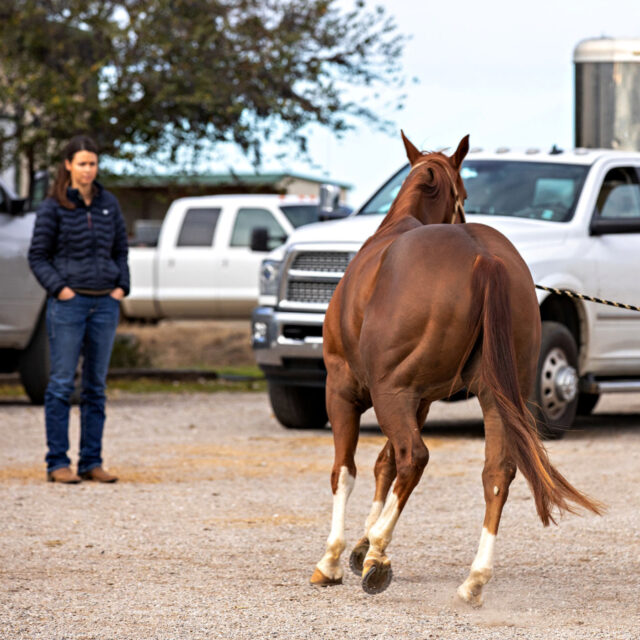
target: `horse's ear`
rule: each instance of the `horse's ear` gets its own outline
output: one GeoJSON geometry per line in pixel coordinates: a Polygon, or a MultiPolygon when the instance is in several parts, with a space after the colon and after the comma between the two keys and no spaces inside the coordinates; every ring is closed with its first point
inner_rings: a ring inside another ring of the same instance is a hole
{"type": "Polygon", "coordinates": [[[462,138],[455,153],[451,156],[451,160],[454,167],[458,172],[463,161],[469,150],[469,134],[468,134],[462,138]]]}
{"type": "Polygon", "coordinates": [[[404,134],[404,133],[401,129],[401,133],[402,139],[404,144],[408,159],[411,165],[415,163],[418,158],[422,157],[421,153],[408,139],[404,134]]]}

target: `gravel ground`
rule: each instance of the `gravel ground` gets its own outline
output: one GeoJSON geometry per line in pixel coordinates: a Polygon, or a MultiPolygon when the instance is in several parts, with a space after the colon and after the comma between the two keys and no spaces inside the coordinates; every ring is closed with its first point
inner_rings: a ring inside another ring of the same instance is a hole
{"type": "MultiPolygon", "coordinates": [[[[132,395],[111,393],[105,443],[105,465],[121,477],[119,484],[65,486],[44,482],[42,410],[20,402],[0,401],[0,635],[1,639],[118,639],[303,638],[454,639],[640,638],[638,599],[640,592],[640,394],[604,400],[593,418],[585,419],[564,440],[548,444],[553,460],[577,487],[608,503],[606,516],[565,517],[558,527],[542,528],[523,478],[517,476],[503,517],[497,549],[494,580],[485,588],[485,606],[477,611],[455,600],[455,589],[464,578],[475,553],[483,516],[481,474],[484,445],[476,402],[434,406],[425,435],[432,459],[404,513],[389,549],[395,578],[385,593],[369,597],[347,569],[343,586],[318,590],[307,584],[315,563],[321,557],[329,528],[331,505],[329,482],[332,446],[330,431],[287,431],[276,425],[265,394],[132,395]]],[[[370,412],[365,418],[357,459],[361,472],[349,506],[347,526],[348,543],[359,537],[373,491],[372,464],[383,442],[370,412]]],[[[77,407],[72,418],[72,442],[77,442],[77,407]]]]}

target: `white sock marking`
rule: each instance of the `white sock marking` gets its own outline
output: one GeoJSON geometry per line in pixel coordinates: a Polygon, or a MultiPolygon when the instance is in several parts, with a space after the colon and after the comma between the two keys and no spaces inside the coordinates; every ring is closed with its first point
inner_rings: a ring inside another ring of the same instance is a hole
{"type": "Polygon", "coordinates": [[[391,540],[394,528],[400,514],[398,506],[398,499],[395,493],[391,493],[387,499],[381,514],[375,523],[369,530],[369,538],[371,545],[370,551],[375,548],[375,551],[382,553],[386,548],[391,540]]]}
{"type": "Polygon", "coordinates": [[[332,579],[339,579],[343,573],[342,569],[339,565],[340,557],[345,547],[345,536],[344,532],[345,526],[346,503],[354,487],[355,478],[349,474],[347,467],[341,467],[336,491],[333,498],[332,525],[327,541],[326,553],[317,565],[324,575],[332,579]]]}
{"type": "Polygon", "coordinates": [[[487,528],[483,528],[477,553],[471,567],[471,570],[493,569],[493,565],[494,551],[496,536],[488,532],[487,528]]]}
{"type": "Polygon", "coordinates": [[[366,520],[365,525],[365,536],[368,537],[371,527],[376,523],[380,516],[382,512],[384,506],[384,502],[380,500],[373,502],[370,512],[366,520]]]}
{"type": "Polygon", "coordinates": [[[460,597],[474,606],[480,606],[482,603],[482,590],[484,585],[491,579],[493,572],[493,560],[496,536],[488,532],[487,528],[483,528],[478,549],[474,560],[471,566],[469,575],[463,584],[459,587],[457,592],[460,597]]]}

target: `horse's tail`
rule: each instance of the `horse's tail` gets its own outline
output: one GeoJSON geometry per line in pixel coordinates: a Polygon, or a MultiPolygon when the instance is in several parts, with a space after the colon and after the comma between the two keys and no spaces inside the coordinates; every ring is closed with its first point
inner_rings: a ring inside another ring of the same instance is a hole
{"type": "Polygon", "coordinates": [[[510,282],[505,264],[496,256],[479,255],[474,264],[472,279],[472,308],[476,314],[474,331],[475,343],[482,331],[480,379],[491,390],[504,426],[505,435],[513,461],[526,479],[533,493],[538,514],[545,526],[554,521],[550,510],[555,506],[561,511],[576,513],[576,505],[598,514],[604,510],[603,505],[593,500],[573,487],[552,465],[538,434],[534,419],[526,406],[526,400],[522,395],[517,374],[510,300],[510,282]]]}

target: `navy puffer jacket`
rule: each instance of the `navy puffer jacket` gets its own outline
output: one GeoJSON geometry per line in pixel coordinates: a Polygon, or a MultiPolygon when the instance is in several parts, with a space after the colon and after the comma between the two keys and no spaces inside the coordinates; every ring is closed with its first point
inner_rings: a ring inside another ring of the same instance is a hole
{"type": "Polygon", "coordinates": [[[128,246],[126,228],[117,199],[94,180],[96,191],[90,206],[85,205],[77,189],[67,189],[67,198],[76,205],[76,209],[68,209],[51,197],[44,200],[38,210],[28,258],[31,269],[37,279],[50,296],[56,297],[65,286],[75,289],[104,290],[121,287],[127,295],[131,286],[128,265],[128,246]]]}

